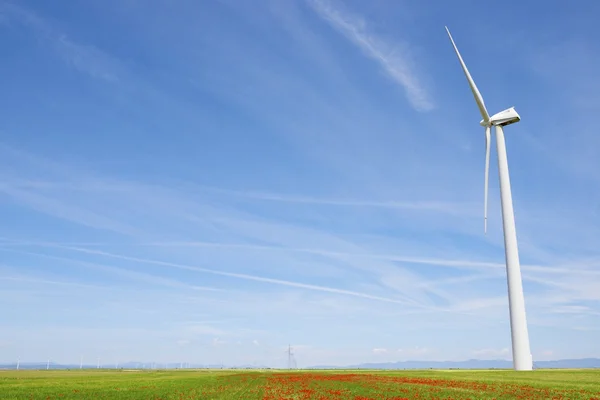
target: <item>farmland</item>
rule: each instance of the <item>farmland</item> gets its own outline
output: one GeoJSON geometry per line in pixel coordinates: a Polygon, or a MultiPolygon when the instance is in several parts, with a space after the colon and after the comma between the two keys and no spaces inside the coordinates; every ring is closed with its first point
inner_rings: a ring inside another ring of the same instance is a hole
{"type": "Polygon", "coordinates": [[[180,370],[156,371],[118,370],[26,371],[0,371],[0,396],[3,400],[50,399],[163,399],[183,400],[190,399],[351,399],[356,400],[379,399],[533,399],[600,399],[600,370],[539,370],[530,372],[457,370],[451,371],[304,371],[180,370]]]}

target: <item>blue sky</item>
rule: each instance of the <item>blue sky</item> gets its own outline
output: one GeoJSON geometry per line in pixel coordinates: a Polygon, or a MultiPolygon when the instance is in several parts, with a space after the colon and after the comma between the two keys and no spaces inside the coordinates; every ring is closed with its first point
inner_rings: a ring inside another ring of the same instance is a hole
{"type": "Polygon", "coordinates": [[[514,105],[523,121],[506,129],[506,135],[532,351],[535,360],[600,356],[597,340],[600,328],[600,141],[593,118],[600,110],[600,40],[596,25],[600,2],[574,8],[562,2],[480,2],[287,0],[235,1],[79,1],[57,2],[0,0],[0,77],[0,301],[5,305],[0,322],[1,361],[51,359],[58,362],[136,360],[285,366],[287,343],[294,345],[298,366],[405,360],[510,359],[510,335],[495,146],[491,152],[489,234],[483,235],[484,136],[478,111],[443,26],[447,24],[492,114],[514,105]],[[503,9],[501,23],[485,17],[503,9]]]}

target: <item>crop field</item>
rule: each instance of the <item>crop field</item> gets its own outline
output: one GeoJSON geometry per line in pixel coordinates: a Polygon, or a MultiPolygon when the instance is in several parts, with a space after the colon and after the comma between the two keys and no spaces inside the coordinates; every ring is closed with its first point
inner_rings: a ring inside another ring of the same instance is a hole
{"type": "Polygon", "coordinates": [[[356,400],[379,399],[591,399],[600,400],[600,370],[540,370],[529,372],[497,371],[472,371],[464,370],[442,371],[429,370],[425,371],[303,371],[179,370],[158,371],[118,370],[22,371],[0,371],[0,399],[5,400],[52,399],[150,399],[154,400],[217,399],[351,399],[356,400]]]}

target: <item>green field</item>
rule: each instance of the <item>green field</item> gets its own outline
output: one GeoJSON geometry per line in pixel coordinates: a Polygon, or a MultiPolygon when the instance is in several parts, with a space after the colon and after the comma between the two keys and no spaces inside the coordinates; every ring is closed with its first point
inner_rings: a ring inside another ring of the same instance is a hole
{"type": "Polygon", "coordinates": [[[179,399],[352,399],[356,400],[379,399],[559,399],[600,399],[600,370],[539,370],[530,372],[453,370],[449,371],[296,371],[188,370],[152,371],[122,370],[22,371],[0,371],[0,400],[53,399],[179,399]]]}

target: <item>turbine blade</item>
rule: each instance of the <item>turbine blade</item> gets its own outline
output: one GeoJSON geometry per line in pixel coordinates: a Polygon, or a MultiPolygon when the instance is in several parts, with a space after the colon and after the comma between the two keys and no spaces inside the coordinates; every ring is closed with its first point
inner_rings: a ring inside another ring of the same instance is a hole
{"type": "Polygon", "coordinates": [[[455,44],[448,28],[445,27],[461,65],[464,73],[468,81],[469,85],[474,97],[482,117],[484,122],[485,123],[489,122],[490,117],[485,106],[483,98],[478,89],[465,64],[455,44]]]}
{"type": "Polygon", "coordinates": [[[485,165],[485,172],[484,195],[484,233],[487,234],[487,220],[488,198],[489,169],[490,153],[490,138],[491,134],[489,125],[485,130],[485,142],[486,146],[485,165]]]}

